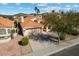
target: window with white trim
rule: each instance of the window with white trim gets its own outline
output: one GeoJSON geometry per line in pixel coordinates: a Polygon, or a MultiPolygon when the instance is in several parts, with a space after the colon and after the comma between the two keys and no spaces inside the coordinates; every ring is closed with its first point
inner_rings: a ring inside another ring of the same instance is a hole
{"type": "Polygon", "coordinates": [[[0,35],[6,34],[6,29],[0,29],[0,35]]]}

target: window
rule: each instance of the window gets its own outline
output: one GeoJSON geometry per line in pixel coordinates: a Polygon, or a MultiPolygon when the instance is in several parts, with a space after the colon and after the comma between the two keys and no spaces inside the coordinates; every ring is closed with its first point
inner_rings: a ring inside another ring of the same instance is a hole
{"type": "Polygon", "coordinates": [[[6,29],[0,29],[0,35],[6,34],[6,29]]]}

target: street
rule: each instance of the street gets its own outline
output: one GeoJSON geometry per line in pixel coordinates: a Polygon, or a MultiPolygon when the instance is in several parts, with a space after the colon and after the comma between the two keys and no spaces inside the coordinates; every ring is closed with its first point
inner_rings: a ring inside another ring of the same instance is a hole
{"type": "Polygon", "coordinates": [[[61,51],[51,55],[49,56],[79,56],[79,43],[78,45],[71,47],[67,49],[65,49],[61,51]]]}

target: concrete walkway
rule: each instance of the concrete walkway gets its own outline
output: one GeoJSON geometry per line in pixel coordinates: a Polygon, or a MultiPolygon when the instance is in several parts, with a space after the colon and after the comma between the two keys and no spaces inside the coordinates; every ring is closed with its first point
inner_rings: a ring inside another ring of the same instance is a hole
{"type": "Polygon", "coordinates": [[[76,45],[79,44],[79,36],[78,38],[70,40],[65,40],[60,42],[60,44],[51,43],[47,42],[49,43],[41,43],[41,45],[39,41],[37,44],[37,42],[30,40],[30,43],[32,47],[33,51],[34,52],[27,55],[32,56],[47,56],[53,54],[62,50],[76,45]],[[38,45],[38,43],[39,43],[39,44],[38,45]]]}

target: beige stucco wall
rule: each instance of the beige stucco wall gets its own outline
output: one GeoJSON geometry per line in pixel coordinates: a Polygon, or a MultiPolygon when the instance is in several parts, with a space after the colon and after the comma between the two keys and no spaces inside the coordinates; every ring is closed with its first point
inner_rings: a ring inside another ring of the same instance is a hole
{"type": "Polygon", "coordinates": [[[24,30],[24,36],[27,36],[31,34],[32,33],[41,33],[42,31],[43,30],[38,28],[36,29],[30,29],[24,30]]]}
{"type": "Polygon", "coordinates": [[[0,40],[0,43],[5,43],[10,41],[12,39],[10,37],[2,40],[0,40]]]}

